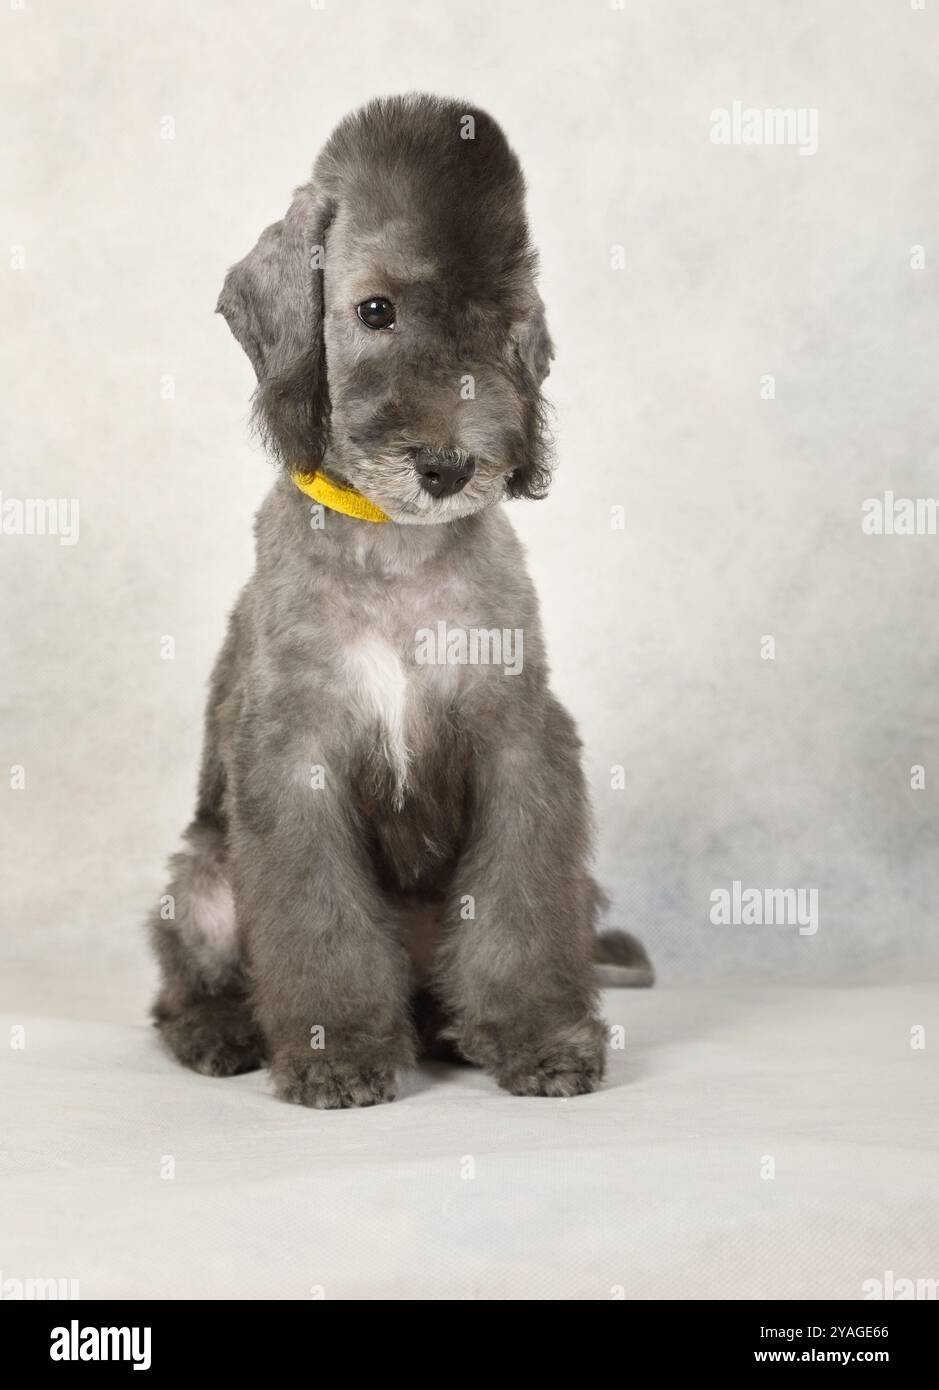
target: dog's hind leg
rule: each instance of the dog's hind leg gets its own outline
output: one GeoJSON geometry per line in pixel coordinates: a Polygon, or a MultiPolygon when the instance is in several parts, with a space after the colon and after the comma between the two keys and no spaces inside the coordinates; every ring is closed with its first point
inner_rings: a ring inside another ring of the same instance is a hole
{"type": "Polygon", "coordinates": [[[262,1038],[251,1012],[237,936],[233,901],[221,832],[196,821],[186,834],[186,847],[171,858],[171,881],[150,922],[151,937],[161,969],[162,982],[152,1013],[161,1037],[180,1062],[203,1074],[223,1076],[256,1069],[263,1064],[262,1038]]]}
{"type": "Polygon", "coordinates": [[[239,612],[236,608],[212,677],[205,723],[205,741],[196,815],[184,838],[184,848],[171,859],[171,882],[150,920],[150,936],[161,968],[162,984],[151,1013],[165,1043],[182,1063],[204,1074],[223,1076],[258,1069],[264,1062],[263,1038],[251,1009],[242,947],[237,929],[227,847],[226,776],[221,747],[238,702],[239,612]]]}
{"type": "Polygon", "coordinates": [[[161,1037],[181,1063],[206,1075],[225,1076],[256,1069],[263,1064],[263,1039],[251,1011],[238,939],[223,836],[219,828],[196,821],[187,832],[185,848],[171,858],[171,882],[150,923],[151,938],[161,967],[162,984],[152,1012],[161,1037]]]}

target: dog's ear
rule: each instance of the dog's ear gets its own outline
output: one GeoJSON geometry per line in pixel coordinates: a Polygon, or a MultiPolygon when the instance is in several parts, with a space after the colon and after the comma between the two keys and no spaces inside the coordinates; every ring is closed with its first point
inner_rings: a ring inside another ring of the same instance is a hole
{"type": "Polygon", "coordinates": [[[541,498],[547,493],[551,476],[551,451],[547,423],[547,410],[540,388],[549,371],[554,349],[547,327],[543,302],[536,292],[531,312],[513,330],[516,357],[520,372],[520,393],[524,407],[523,461],[507,476],[507,487],[510,497],[541,498]]]}
{"type": "Polygon", "coordinates": [[[547,328],[544,305],[540,295],[536,294],[533,309],[525,320],[515,326],[514,336],[519,354],[528,370],[536,382],[539,389],[550,370],[550,364],[554,354],[554,347],[547,328]]]}
{"type": "Polygon", "coordinates": [[[217,306],[253,365],[259,382],[254,397],[255,420],[266,442],[288,468],[311,472],[319,465],[328,440],[329,404],[323,336],[323,312],[326,234],[333,210],[331,202],[317,197],[310,186],[299,189],[284,219],[265,229],[253,250],[228,272],[217,306]]]}

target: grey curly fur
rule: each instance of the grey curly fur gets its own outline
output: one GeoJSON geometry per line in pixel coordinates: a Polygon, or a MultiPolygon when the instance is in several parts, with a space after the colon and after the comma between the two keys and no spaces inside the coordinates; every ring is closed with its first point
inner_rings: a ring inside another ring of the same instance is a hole
{"type": "Polygon", "coordinates": [[[218,305],[258,373],[254,418],[283,470],[256,518],[257,568],[235,606],[210,687],[198,805],[167,889],[175,911],[155,913],[150,928],[163,978],[153,1015],[164,1040],[183,1064],[221,1076],[268,1064],[276,1092],[287,1100],[324,1109],[393,1099],[396,1073],[422,1052],[475,1061],[515,1095],[568,1096],[592,1090],[604,1075],[604,1029],[597,1006],[595,955],[625,983],[651,983],[651,968],[638,941],[594,937],[600,894],[589,873],[590,817],[575,725],[551,693],[536,601],[520,546],[499,503],[507,496],[541,496],[549,485],[550,457],[541,387],[552,356],[527,228],[521,170],[495,121],[471,105],[422,96],[378,100],[340,123],[286,214],[228,274],[218,305]],[[524,635],[524,663],[514,675],[495,665],[418,665],[415,634],[443,621],[452,629],[507,629],[524,635]],[[372,499],[392,520],[381,526],[314,507],[288,475],[316,470],[372,499]],[[475,471],[462,492],[437,498],[423,490],[413,464],[417,450],[474,459],[475,471]],[[355,304],[380,293],[398,306],[394,330],[374,333],[356,318],[355,304]]]}

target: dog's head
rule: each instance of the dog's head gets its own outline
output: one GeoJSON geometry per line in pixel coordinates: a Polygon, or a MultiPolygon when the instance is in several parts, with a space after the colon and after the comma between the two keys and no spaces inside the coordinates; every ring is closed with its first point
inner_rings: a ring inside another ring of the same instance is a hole
{"type": "Polygon", "coordinates": [[[434,523],[477,511],[504,496],[541,496],[550,478],[541,385],[549,369],[552,348],[534,279],[535,257],[529,241],[521,170],[498,125],[482,111],[453,101],[416,95],[376,100],[339,124],[317,161],[311,183],[299,189],[283,221],[268,228],[248,256],[229,271],[218,305],[259,376],[254,408],[261,431],[286,468],[308,474],[318,470],[361,491],[397,522],[434,523]]]}

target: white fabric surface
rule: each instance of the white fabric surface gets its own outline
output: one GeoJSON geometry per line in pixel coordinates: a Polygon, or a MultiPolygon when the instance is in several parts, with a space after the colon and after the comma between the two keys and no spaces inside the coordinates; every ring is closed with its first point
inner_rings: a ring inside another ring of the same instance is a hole
{"type": "Polygon", "coordinates": [[[1,1049],[2,1278],[78,1278],[82,1297],[293,1298],[530,1299],[649,1298],[860,1297],[867,1278],[939,1276],[939,1209],[937,1205],[937,986],[674,990],[606,993],[607,1018],[626,1027],[627,1050],[610,1052],[610,1075],[602,1093],[569,1101],[512,1099],[476,1070],[426,1066],[407,1076],[397,1103],[371,1110],[319,1114],[274,1101],[262,1073],[223,1082],[187,1073],[164,1055],[130,999],[83,1009],[85,1017],[3,1017],[3,1038],[23,1024],[27,1046],[1,1049]],[[927,1048],[910,1048],[911,1028],[926,1027],[927,1048]],[[760,1177],[765,1155],[775,1160],[775,1179],[760,1177]],[[175,1178],[160,1178],[166,1155],[175,1160],[175,1178]]]}

